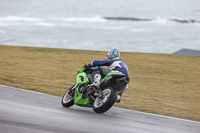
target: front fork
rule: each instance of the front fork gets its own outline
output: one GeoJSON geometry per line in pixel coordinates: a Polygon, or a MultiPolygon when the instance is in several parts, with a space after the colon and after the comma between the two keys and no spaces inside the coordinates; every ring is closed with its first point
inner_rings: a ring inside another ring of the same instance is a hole
{"type": "Polygon", "coordinates": [[[101,98],[102,96],[102,91],[99,87],[98,92],[98,98],[101,98]]]}

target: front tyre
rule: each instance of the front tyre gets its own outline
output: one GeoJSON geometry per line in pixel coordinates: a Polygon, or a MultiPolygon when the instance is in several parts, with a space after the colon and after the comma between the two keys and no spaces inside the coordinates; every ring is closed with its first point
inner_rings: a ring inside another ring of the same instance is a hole
{"type": "Polygon", "coordinates": [[[102,97],[99,98],[99,97],[96,98],[93,104],[93,110],[97,113],[103,113],[107,111],[113,106],[115,102],[117,97],[117,93],[110,87],[105,89],[102,91],[102,97]]]}
{"type": "Polygon", "coordinates": [[[73,104],[74,106],[74,101],[75,89],[75,85],[74,85],[69,89],[68,89],[66,93],[64,95],[61,102],[63,106],[63,107],[67,107],[67,108],[72,106],[73,104]]]}

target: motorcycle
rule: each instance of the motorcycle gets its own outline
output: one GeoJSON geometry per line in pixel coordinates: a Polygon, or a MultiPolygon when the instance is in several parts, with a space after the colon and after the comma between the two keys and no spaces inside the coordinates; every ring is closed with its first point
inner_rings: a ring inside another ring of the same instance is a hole
{"type": "Polygon", "coordinates": [[[95,69],[95,68],[88,69],[84,67],[81,67],[78,72],[76,80],[76,82],[72,87],[67,90],[63,97],[61,102],[63,106],[68,108],[74,105],[75,104],[82,107],[89,107],[93,108],[94,112],[99,113],[103,113],[109,110],[114,104],[116,102],[117,96],[120,92],[120,88],[122,88],[128,84],[129,82],[129,77],[123,74],[110,71],[107,69],[99,67],[95,69]],[[91,82],[92,84],[94,80],[93,73],[94,71],[98,71],[96,70],[100,71],[101,75],[100,87],[98,88],[94,86],[90,86],[91,82]]]}

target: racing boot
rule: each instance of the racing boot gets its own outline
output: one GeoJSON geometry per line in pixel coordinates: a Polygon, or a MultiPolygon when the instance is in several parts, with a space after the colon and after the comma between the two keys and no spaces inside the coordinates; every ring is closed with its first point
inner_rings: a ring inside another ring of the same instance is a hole
{"type": "Polygon", "coordinates": [[[117,94],[117,97],[116,102],[119,103],[120,103],[121,99],[121,97],[122,93],[118,93],[120,94],[117,94]]]}

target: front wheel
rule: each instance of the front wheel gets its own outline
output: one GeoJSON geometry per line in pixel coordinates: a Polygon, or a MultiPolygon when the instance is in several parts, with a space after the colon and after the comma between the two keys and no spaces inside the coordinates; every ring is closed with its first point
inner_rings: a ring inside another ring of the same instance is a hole
{"type": "Polygon", "coordinates": [[[99,98],[99,97],[96,98],[93,104],[93,110],[97,113],[103,113],[109,110],[114,104],[116,100],[117,96],[116,90],[115,92],[111,87],[108,88],[104,89],[102,92],[102,97],[99,98]]]}
{"type": "Polygon", "coordinates": [[[61,102],[64,107],[72,107],[70,106],[74,105],[74,101],[75,89],[75,85],[74,85],[69,89],[68,89],[66,93],[64,95],[61,102]]]}

